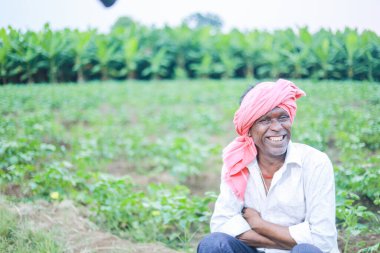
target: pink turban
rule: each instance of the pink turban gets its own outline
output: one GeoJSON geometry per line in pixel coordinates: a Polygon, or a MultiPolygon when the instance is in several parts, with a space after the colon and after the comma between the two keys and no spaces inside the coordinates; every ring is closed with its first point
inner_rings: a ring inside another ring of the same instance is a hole
{"type": "Polygon", "coordinates": [[[235,129],[239,136],[232,141],[223,151],[223,159],[226,172],[224,175],[225,182],[229,185],[236,196],[243,202],[249,172],[246,166],[254,160],[257,154],[256,148],[252,138],[248,136],[248,132],[255,121],[276,107],[283,108],[289,115],[292,123],[296,113],[297,106],[295,100],[306,94],[293,83],[284,79],[280,79],[276,82],[263,82],[258,84],[246,94],[239,108],[235,113],[234,120],[235,129]]]}

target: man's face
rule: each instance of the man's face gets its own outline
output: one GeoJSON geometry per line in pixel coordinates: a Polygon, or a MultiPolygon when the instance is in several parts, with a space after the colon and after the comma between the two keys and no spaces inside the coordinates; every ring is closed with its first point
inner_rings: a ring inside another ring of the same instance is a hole
{"type": "Polygon", "coordinates": [[[291,134],[291,128],[292,124],[289,116],[287,112],[281,108],[277,107],[272,110],[255,121],[251,128],[249,133],[252,137],[255,144],[258,150],[258,154],[276,158],[280,156],[284,156],[287,150],[287,147],[290,140],[291,134]]]}

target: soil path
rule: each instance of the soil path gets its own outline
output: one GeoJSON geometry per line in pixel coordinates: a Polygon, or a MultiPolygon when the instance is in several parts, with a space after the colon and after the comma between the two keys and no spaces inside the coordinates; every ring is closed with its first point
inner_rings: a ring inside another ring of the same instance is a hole
{"type": "Polygon", "coordinates": [[[83,213],[70,201],[64,201],[58,204],[53,204],[42,201],[39,201],[32,204],[28,203],[23,203],[11,206],[11,208],[34,229],[44,230],[50,233],[56,241],[62,244],[67,253],[117,253],[178,253],[178,252],[168,248],[161,244],[157,243],[135,243],[118,237],[107,232],[101,231],[96,225],[89,221],[83,213]]]}

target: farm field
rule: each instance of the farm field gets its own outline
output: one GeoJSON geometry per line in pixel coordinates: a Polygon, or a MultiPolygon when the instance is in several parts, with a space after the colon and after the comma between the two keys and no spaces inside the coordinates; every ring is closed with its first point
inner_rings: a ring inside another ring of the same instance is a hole
{"type": "MultiPolygon", "coordinates": [[[[174,250],[193,252],[199,239],[209,231],[208,223],[219,186],[222,148],[236,136],[232,121],[240,96],[252,81],[243,80],[206,80],[99,82],[80,84],[69,84],[9,86],[0,86],[0,188],[2,199],[0,205],[13,210],[25,205],[36,206],[39,202],[50,213],[64,203],[68,203],[100,229],[130,241],[148,243],[159,242],[174,250]]],[[[371,82],[292,80],[308,94],[298,101],[298,110],[292,133],[292,141],[306,143],[327,153],[334,165],[337,194],[337,219],[340,247],[342,252],[376,252],[380,247],[380,84],[371,82]]],[[[67,248],[58,242],[59,246],[50,246],[58,252],[68,252],[67,248]]],[[[54,239],[58,241],[69,236],[62,234],[54,239]]],[[[7,246],[0,243],[0,247],[6,252],[7,246]]]]}

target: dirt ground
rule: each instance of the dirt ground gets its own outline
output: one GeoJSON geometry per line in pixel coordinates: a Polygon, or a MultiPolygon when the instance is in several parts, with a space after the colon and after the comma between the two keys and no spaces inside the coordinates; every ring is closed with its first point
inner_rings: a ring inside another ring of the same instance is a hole
{"type": "MultiPolygon", "coordinates": [[[[130,176],[137,185],[145,186],[151,183],[160,183],[169,184],[178,183],[178,180],[167,171],[156,173],[142,173],[136,172],[135,168],[131,167],[127,161],[119,160],[109,164],[107,168],[107,172],[112,175],[118,177],[126,175],[130,176]]],[[[184,183],[191,191],[194,195],[203,195],[206,191],[210,191],[219,192],[220,176],[219,171],[211,170],[203,172],[199,175],[194,175],[189,177],[184,183]]]]}
{"type": "Polygon", "coordinates": [[[28,203],[24,203],[11,206],[10,208],[29,224],[31,228],[49,232],[57,242],[61,243],[67,253],[145,253],[176,253],[177,251],[170,249],[159,243],[135,243],[128,240],[122,239],[109,233],[100,230],[96,225],[89,221],[81,211],[70,201],[64,201],[60,203],[54,204],[43,201],[39,201],[32,204],[28,203]]]}

